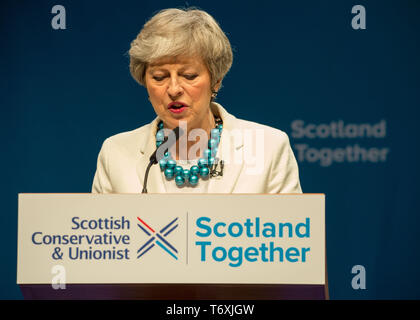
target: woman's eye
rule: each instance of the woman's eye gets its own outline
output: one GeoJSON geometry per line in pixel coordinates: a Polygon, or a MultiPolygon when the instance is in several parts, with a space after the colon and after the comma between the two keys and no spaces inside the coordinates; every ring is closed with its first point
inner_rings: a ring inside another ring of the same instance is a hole
{"type": "Polygon", "coordinates": [[[153,79],[156,81],[161,81],[166,77],[162,76],[153,76],[153,79]]]}
{"type": "Polygon", "coordinates": [[[194,79],[199,75],[194,74],[188,74],[186,75],[183,76],[188,80],[192,80],[194,79]]]}

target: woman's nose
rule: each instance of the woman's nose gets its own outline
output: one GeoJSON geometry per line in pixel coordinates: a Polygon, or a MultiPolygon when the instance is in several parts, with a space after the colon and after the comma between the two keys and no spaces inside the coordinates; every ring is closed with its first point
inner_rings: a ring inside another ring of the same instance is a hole
{"type": "Polygon", "coordinates": [[[171,80],[168,86],[167,93],[168,91],[169,96],[174,97],[174,98],[179,96],[183,93],[183,89],[179,82],[177,78],[173,77],[175,78],[171,78],[171,80]]]}

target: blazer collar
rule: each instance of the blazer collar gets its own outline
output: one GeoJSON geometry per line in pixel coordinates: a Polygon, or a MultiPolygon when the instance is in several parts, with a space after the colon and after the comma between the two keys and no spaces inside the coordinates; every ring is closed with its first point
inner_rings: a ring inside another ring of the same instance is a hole
{"type": "MultiPolygon", "coordinates": [[[[150,155],[156,150],[156,138],[157,126],[159,119],[157,116],[151,123],[146,126],[145,134],[141,134],[139,144],[141,155],[136,168],[141,185],[144,183],[144,176],[149,160],[150,155]]],[[[222,177],[209,178],[208,193],[231,193],[236,183],[238,177],[243,165],[243,160],[242,164],[226,163],[224,167],[224,172],[222,177]]],[[[243,140],[241,135],[234,140],[232,136],[224,134],[224,130],[229,131],[234,130],[237,119],[226,111],[219,103],[212,102],[210,107],[214,115],[220,117],[223,122],[223,129],[220,143],[219,150],[223,150],[223,146],[227,143],[226,138],[230,139],[230,145],[234,147],[232,159],[235,159],[235,152],[241,152],[240,148],[243,146],[243,140]]],[[[147,187],[149,193],[166,193],[163,178],[159,165],[153,165],[149,172],[147,187]]]]}
{"type": "MultiPolygon", "coordinates": [[[[223,128],[227,130],[227,131],[231,131],[235,129],[236,128],[237,118],[227,112],[220,104],[214,102],[211,104],[211,108],[214,115],[218,116],[222,119],[223,123],[223,128]]],[[[234,143],[234,147],[237,148],[241,147],[243,144],[243,140],[241,136],[240,139],[235,139],[234,143]]],[[[222,138],[223,136],[223,130],[222,132],[222,138]]]]}
{"type": "MultiPolygon", "coordinates": [[[[150,161],[150,157],[156,149],[156,138],[157,126],[159,119],[157,116],[151,123],[146,126],[145,134],[140,134],[140,140],[139,144],[140,148],[140,158],[137,163],[136,169],[139,180],[142,186],[144,185],[144,178],[147,167],[150,161]]],[[[153,165],[150,169],[147,182],[147,189],[148,193],[165,193],[166,191],[164,186],[164,182],[162,176],[159,165],[153,165]]]]}
{"type": "Polygon", "coordinates": [[[223,176],[214,177],[210,179],[208,187],[208,193],[232,193],[243,166],[243,161],[238,164],[234,163],[234,159],[242,159],[241,148],[243,145],[243,136],[239,135],[235,137],[229,133],[238,128],[237,127],[238,122],[236,118],[230,114],[218,103],[212,103],[211,107],[214,115],[219,115],[223,122],[223,129],[219,146],[219,151],[216,156],[221,160],[223,160],[223,154],[220,152],[228,148],[230,153],[229,161],[224,160],[225,162],[223,173],[223,176]]]}

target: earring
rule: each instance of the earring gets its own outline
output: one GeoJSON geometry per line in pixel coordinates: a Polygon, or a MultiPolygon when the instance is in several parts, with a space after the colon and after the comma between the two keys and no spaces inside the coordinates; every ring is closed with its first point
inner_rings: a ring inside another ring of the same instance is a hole
{"type": "Polygon", "coordinates": [[[212,91],[211,98],[212,101],[216,99],[218,92],[216,91],[212,91]]]}

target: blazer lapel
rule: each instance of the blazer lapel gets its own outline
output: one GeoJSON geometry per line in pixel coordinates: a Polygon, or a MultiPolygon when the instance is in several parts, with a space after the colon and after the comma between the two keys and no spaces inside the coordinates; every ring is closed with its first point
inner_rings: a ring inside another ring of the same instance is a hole
{"type": "Polygon", "coordinates": [[[208,189],[208,193],[232,193],[236,184],[244,163],[242,154],[243,138],[241,134],[237,135],[233,134],[234,133],[236,118],[228,113],[221,105],[213,102],[212,107],[213,112],[215,115],[219,115],[223,122],[223,128],[220,143],[216,157],[224,161],[223,177],[221,176],[210,178],[208,189]],[[239,163],[236,163],[235,159],[240,159],[239,163]],[[230,154],[228,155],[222,155],[227,152],[230,154]]]}
{"type": "MultiPolygon", "coordinates": [[[[149,124],[148,134],[143,135],[142,139],[140,142],[140,156],[136,168],[137,174],[140,182],[143,188],[144,182],[144,178],[147,167],[150,161],[150,157],[156,149],[156,136],[158,117],[149,124]]],[[[147,182],[147,189],[148,193],[165,193],[166,191],[164,186],[164,182],[162,176],[159,165],[155,163],[150,169],[147,182]]]]}

